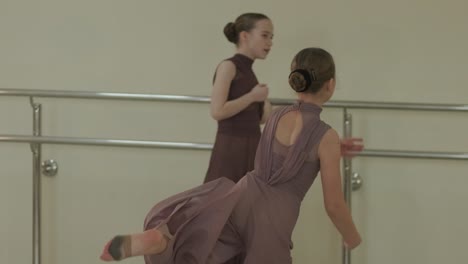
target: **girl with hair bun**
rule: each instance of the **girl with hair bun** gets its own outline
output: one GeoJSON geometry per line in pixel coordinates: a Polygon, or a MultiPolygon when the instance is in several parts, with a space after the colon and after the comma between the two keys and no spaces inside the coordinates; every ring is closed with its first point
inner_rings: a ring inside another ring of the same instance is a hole
{"type": "Polygon", "coordinates": [[[253,170],[255,154],[261,134],[260,124],[264,123],[271,111],[271,105],[267,99],[268,93],[268,85],[258,82],[252,66],[256,59],[265,59],[272,48],[273,28],[271,20],[265,15],[257,13],[246,13],[239,16],[235,21],[226,24],[224,31],[226,38],[236,46],[236,52],[234,56],[224,60],[217,67],[213,82],[213,87],[211,97],[211,116],[218,121],[217,132],[207,172],[204,181],[205,183],[223,177],[227,178],[235,182],[239,181],[247,172],[253,170]]]}

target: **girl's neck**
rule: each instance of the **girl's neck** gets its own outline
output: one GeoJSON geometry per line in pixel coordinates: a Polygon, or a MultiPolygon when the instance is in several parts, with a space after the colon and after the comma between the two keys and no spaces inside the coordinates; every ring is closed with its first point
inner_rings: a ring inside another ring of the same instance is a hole
{"type": "Polygon", "coordinates": [[[322,107],[322,106],[325,102],[324,100],[318,97],[308,93],[298,93],[298,100],[308,103],[311,103],[316,105],[322,107]]]}
{"type": "Polygon", "coordinates": [[[236,53],[243,55],[253,60],[255,60],[256,59],[252,52],[244,48],[237,48],[236,53]]]}

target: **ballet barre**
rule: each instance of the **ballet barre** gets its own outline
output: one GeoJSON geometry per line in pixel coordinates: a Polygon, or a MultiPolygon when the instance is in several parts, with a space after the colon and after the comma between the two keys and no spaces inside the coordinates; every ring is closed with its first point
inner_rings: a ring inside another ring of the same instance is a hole
{"type": "MultiPolygon", "coordinates": [[[[136,148],[176,149],[187,150],[211,150],[214,144],[206,143],[184,142],[155,141],[126,139],[92,138],[64,137],[50,136],[35,136],[10,134],[12,135],[0,135],[0,142],[22,143],[37,144],[66,145],[77,145],[100,146],[136,148]]],[[[432,159],[451,160],[468,160],[468,153],[458,152],[443,152],[421,151],[366,149],[361,152],[356,154],[356,156],[367,157],[398,158],[432,159]]]]}
{"type": "MultiPolygon", "coordinates": [[[[49,90],[23,89],[6,89],[0,88],[0,96],[15,96],[26,97],[49,98],[63,98],[113,100],[140,101],[146,101],[200,103],[210,103],[210,97],[202,96],[172,95],[150,94],[123,93],[109,92],[79,91],[49,90]]],[[[356,101],[349,101],[338,100],[327,102],[323,107],[357,109],[371,109],[394,110],[438,111],[468,112],[468,104],[437,104],[415,103],[374,102],[356,101]]],[[[288,105],[293,103],[295,99],[277,99],[274,98],[270,100],[273,105],[288,105]]]]}

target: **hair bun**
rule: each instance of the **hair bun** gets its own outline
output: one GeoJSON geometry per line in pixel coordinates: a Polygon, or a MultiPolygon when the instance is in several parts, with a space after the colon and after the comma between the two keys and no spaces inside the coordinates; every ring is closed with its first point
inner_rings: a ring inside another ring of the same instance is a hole
{"type": "Polygon", "coordinates": [[[237,43],[237,34],[235,26],[235,23],[231,22],[228,22],[224,28],[224,33],[226,37],[228,40],[229,41],[233,43],[237,43]]]}
{"type": "Polygon", "coordinates": [[[311,83],[310,76],[308,72],[305,70],[297,69],[293,71],[292,71],[289,76],[289,83],[292,89],[296,91],[297,92],[303,92],[307,90],[311,83]]]}

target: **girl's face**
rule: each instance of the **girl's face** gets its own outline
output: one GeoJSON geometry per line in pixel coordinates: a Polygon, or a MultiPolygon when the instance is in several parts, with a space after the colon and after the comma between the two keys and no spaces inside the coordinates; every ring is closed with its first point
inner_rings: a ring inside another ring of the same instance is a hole
{"type": "Polygon", "coordinates": [[[273,44],[272,42],[273,36],[273,25],[269,19],[263,19],[258,21],[257,20],[255,27],[249,32],[242,32],[246,34],[244,34],[245,43],[246,47],[254,58],[265,59],[270,51],[273,44]]]}

